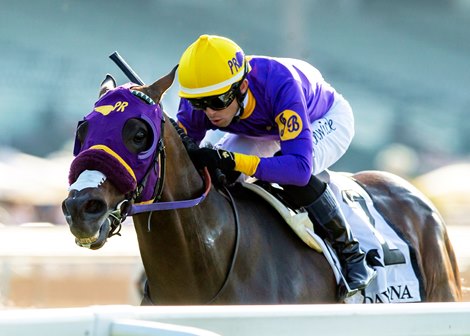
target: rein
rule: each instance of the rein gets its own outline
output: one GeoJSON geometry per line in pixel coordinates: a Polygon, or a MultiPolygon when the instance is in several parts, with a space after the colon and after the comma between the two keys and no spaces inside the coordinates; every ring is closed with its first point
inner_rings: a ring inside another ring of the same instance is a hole
{"type": "Polygon", "coordinates": [[[141,204],[133,205],[127,215],[132,215],[140,213],[167,210],[179,209],[192,207],[196,206],[202,202],[206,197],[210,190],[211,186],[211,177],[206,167],[204,170],[204,179],[206,186],[204,193],[199,197],[194,199],[177,201],[167,202],[157,202],[149,204],[141,204]]]}
{"type": "Polygon", "coordinates": [[[224,190],[226,193],[226,195],[222,194],[223,196],[227,198],[232,207],[234,215],[235,229],[235,240],[234,247],[231,258],[231,262],[228,270],[226,276],[222,285],[218,291],[211,300],[208,301],[207,304],[212,304],[220,295],[227,286],[229,278],[235,266],[236,258],[238,254],[240,235],[240,229],[238,212],[235,201],[233,197],[226,186],[223,186],[224,190]]]}
{"type": "MultiPolygon", "coordinates": [[[[157,187],[155,185],[154,202],[149,204],[132,204],[130,209],[126,215],[131,215],[147,212],[166,210],[170,210],[186,208],[196,206],[205,199],[210,190],[211,184],[211,177],[206,167],[205,169],[203,178],[206,186],[205,192],[200,197],[189,200],[166,202],[159,202],[163,191],[164,179],[165,179],[166,157],[165,147],[163,143],[163,140],[165,117],[162,120],[161,134],[162,138],[160,140],[158,145],[156,159],[161,161],[159,177],[157,181],[157,187]]],[[[188,149],[188,146],[198,146],[185,134],[185,138],[181,132],[181,129],[173,119],[169,118],[172,124],[183,142],[184,146],[188,149]]],[[[154,165],[151,165],[143,180],[139,185],[136,191],[132,197],[134,200],[138,197],[145,186],[148,174],[154,165]]]]}

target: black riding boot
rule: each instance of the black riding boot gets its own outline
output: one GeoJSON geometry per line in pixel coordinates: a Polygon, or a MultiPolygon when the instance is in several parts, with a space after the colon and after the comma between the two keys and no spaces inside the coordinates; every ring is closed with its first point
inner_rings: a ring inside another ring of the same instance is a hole
{"type": "Polygon", "coordinates": [[[339,259],[344,272],[346,280],[351,290],[360,290],[366,287],[375,276],[376,272],[367,265],[364,252],[360,248],[359,243],[352,235],[349,225],[346,221],[334,196],[327,184],[326,188],[320,196],[312,203],[305,207],[314,225],[319,225],[324,232],[326,238],[338,254],[339,259]]]}

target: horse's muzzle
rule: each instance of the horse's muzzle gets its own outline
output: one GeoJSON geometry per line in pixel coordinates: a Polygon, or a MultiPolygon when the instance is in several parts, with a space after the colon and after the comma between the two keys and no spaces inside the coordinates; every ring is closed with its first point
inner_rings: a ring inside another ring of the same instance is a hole
{"type": "Polygon", "coordinates": [[[90,193],[82,193],[72,190],[68,198],[63,201],[62,206],[62,210],[72,233],[76,238],[77,245],[90,248],[100,248],[105,242],[110,230],[110,219],[108,219],[108,209],[105,201],[97,197],[90,197],[90,193]]]}

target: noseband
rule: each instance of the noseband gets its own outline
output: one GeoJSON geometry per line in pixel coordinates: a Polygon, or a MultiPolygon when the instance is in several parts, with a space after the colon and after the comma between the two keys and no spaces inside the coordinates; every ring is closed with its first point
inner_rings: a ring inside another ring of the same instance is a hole
{"type": "Polygon", "coordinates": [[[110,230],[108,234],[108,238],[109,238],[115,235],[121,236],[120,232],[122,227],[122,223],[125,219],[127,215],[125,211],[123,211],[123,207],[130,201],[126,199],[117,204],[117,205],[114,210],[109,211],[107,215],[107,218],[109,222],[110,226],[110,230]]]}

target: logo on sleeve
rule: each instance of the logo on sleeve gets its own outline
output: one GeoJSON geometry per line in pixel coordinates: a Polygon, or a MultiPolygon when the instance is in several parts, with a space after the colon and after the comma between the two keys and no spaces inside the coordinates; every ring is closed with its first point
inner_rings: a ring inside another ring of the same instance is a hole
{"type": "Polygon", "coordinates": [[[281,140],[288,140],[293,139],[297,137],[301,131],[303,127],[302,120],[298,114],[294,111],[290,110],[285,110],[276,117],[275,121],[277,124],[279,129],[279,133],[281,140]]]}

